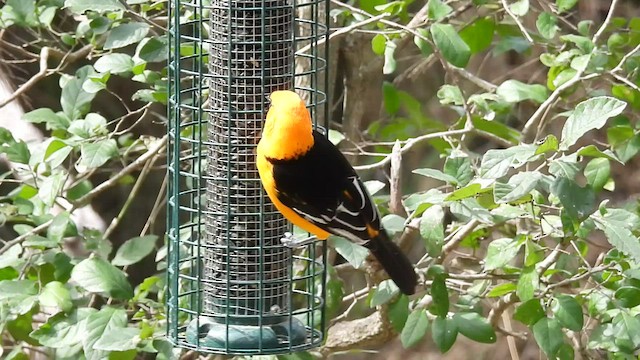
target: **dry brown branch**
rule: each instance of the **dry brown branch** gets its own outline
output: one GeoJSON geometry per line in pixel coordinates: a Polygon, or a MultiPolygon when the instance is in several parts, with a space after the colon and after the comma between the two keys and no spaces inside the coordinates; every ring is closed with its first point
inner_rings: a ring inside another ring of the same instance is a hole
{"type": "Polygon", "coordinates": [[[390,170],[390,198],[389,209],[391,213],[406,217],[407,215],[406,211],[402,203],[402,189],[401,185],[402,171],[402,159],[401,146],[399,142],[396,142],[391,151],[390,170]]]}
{"type": "Polygon", "coordinates": [[[31,77],[28,81],[23,84],[7,98],[1,101],[0,102],[0,109],[13,101],[20,96],[25,92],[31,88],[42,79],[48,75],[48,61],[50,52],[48,47],[42,47],[40,54],[40,67],[38,72],[31,77]]]}

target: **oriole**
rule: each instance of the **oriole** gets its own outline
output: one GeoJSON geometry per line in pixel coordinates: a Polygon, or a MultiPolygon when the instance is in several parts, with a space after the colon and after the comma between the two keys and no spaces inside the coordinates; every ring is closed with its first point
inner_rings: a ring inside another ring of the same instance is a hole
{"type": "Polygon", "coordinates": [[[342,153],[322,134],[312,129],[311,118],[303,100],[293,91],[275,91],[270,96],[271,105],[268,111],[261,138],[257,148],[257,167],[263,185],[269,197],[279,211],[292,223],[321,239],[325,239],[331,234],[338,235],[368,248],[403,293],[409,295],[415,292],[417,276],[411,263],[381,227],[379,214],[361,180],[342,153]]]}

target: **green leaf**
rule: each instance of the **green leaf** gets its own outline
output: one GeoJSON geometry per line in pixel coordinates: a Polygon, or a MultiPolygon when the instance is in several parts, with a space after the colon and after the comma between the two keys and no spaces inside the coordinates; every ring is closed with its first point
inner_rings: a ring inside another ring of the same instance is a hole
{"type": "Polygon", "coordinates": [[[433,20],[438,21],[442,20],[444,18],[448,15],[453,11],[452,7],[442,2],[442,0],[429,0],[427,5],[428,7],[428,17],[433,20]]]}
{"type": "Polygon", "coordinates": [[[131,56],[121,53],[114,53],[110,54],[107,54],[99,58],[94,64],[94,68],[99,72],[104,73],[109,72],[114,74],[118,74],[125,73],[132,71],[134,66],[134,62],[131,56]]]}
{"type": "Polygon", "coordinates": [[[56,242],[60,243],[64,237],[70,224],[71,224],[70,213],[66,211],[64,211],[55,216],[50,226],[47,231],[47,238],[56,242]]]}
{"type": "Polygon", "coordinates": [[[2,280],[0,283],[0,301],[10,299],[16,297],[23,297],[37,294],[36,283],[32,280],[2,280]]]}
{"type": "Polygon", "coordinates": [[[535,265],[544,259],[544,250],[538,243],[531,240],[532,239],[527,239],[525,243],[525,257],[524,266],[531,266],[535,265]]]}
{"type": "Polygon", "coordinates": [[[138,262],[151,253],[155,248],[158,237],[157,235],[145,235],[147,236],[135,237],[126,241],[123,245],[119,247],[111,263],[116,266],[127,266],[138,262]]]}
{"type": "Polygon", "coordinates": [[[376,180],[370,180],[364,182],[365,187],[367,191],[370,195],[374,195],[384,188],[386,186],[383,182],[376,180]]]}
{"type": "Polygon", "coordinates": [[[404,230],[406,220],[405,218],[395,214],[386,214],[381,220],[382,227],[387,231],[390,236],[392,236],[396,233],[401,232],[404,230]]]}
{"type": "Polygon", "coordinates": [[[77,14],[82,14],[87,11],[92,11],[100,13],[111,11],[125,10],[125,7],[117,0],[65,0],[64,7],[69,8],[73,12],[77,14]]]}
{"type": "Polygon", "coordinates": [[[636,287],[632,286],[622,286],[615,291],[614,297],[618,300],[619,306],[627,308],[632,308],[636,306],[640,305],[640,289],[636,287]]]}
{"type": "Polygon", "coordinates": [[[473,178],[474,174],[473,170],[471,166],[471,160],[467,155],[454,152],[446,158],[443,169],[444,173],[450,176],[452,176],[457,180],[457,184],[464,186],[468,184],[473,178]]]}
{"type": "Polygon", "coordinates": [[[582,307],[580,305],[574,297],[567,295],[559,295],[554,298],[552,309],[555,317],[562,326],[570,330],[577,332],[581,331],[584,324],[583,319],[582,307]]]}
{"type": "Polygon", "coordinates": [[[478,200],[474,198],[467,198],[460,201],[455,202],[450,205],[450,209],[453,214],[464,221],[467,221],[471,219],[476,219],[484,223],[489,224],[493,224],[493,218],[490,212],[486,208],[479,204],[478,200]]]}
{"type": "Polygon", "coordinates": [[[529,195],[531,191],[535,188],[539,181],[543,178],[542,174],[536,171],[532,171],[530,172],[522,172],[517,174],[510,178],[506,186],[497,186],[501,183],[496,182],[494,190],[494,201],[497,203],[509,203],[518,200],[526,195],[529,195]]]}
{"type": "Polygon", "coordinates": [[[90,138],[103,135],[107,135],[109,131],[107,125],[107,121],[104,117],[99,114],[95,113],[90,113],[86,115],[85,119],[74,120],[68,128],[68,132],[84,139],[90,138]]]}
{"type": "Polygon", "coordinates": [[[571,61],[571,65],[570,63],[571,68],[577,71],[585,71],[591,59],[591,54],[585,54],[587,55],[582,55],[574,57],[571,61]]]}
{"type": "Polygon", "coordinates": [[[633,349],[637,348],[640,344],[640,319],[636,316],[631,315],[626,312],[620,312],[613,320],[613,324],[616,325],[617,334],[613,335],[617,337],[616,342],[617,343],[625,342],[630,343],[628,347],[629,349],[633,349]]]}
{"type": "Polygon", "coordinates": [[[513,317],[515,320],[519,321],[524,324],[530,326],[536,324],[538,321],[546,316],[545,312],[541,305],[540,300],[535,298],[524,302],[518,306],[514,312],[513,317]]]}
{"type": "Polygon", "coordinates": [[[511,10],[514,14],[518,16],[522,16],[526,15],[529,10],[529,0],[518,0],[509,5],[509,6],[511,10]]]}
{"type": "Polygon", "coordinates": [[[393,115],[399,111],[400,107],[400,100],[399,96],[398,91],[392,83],[385,81],[382,88],[384,104],[385,109],[388,114],[393,115]]]}
{"type": "Polygon", "coordinates": [[[439,317],[433,320],[431,329],[432,333],[432,338],[434,342],[438,347],[442,353],[446,352],[452,347],[456,340],[458,332],[455,321],[452,320],[452,319],[439,317]]]}
{"type": "Polygon", "coordinates": [[[371,43],[373,52],[378,55],[383,55],[386,47],[387,37],[382,34],[377,34],[372,38],[371,43]]]}
{"type": "Polygon", "coordinates": [[[601,217],[612,226],[616,226],[630,229],[635,230],[640,227],[640,218],[635,212],[631,212],[625,209],[607,208],[605,214],[601,217]]]}
{"type": "Polygon", "coordinates": [[[38,108],[23,115],[22,118],[24,120],[33,123],[46,123],[46,129],[49,130],[67,129],[70,124],[69,120],[64,117],[65,116],[60,116],[48,108],[38,108]]]}
{"type": "Polygon", "coordinates": [[[109,353],[95,349],[95,343],[110,333],[119,332],[127,327],[127,316],[125,310],[109,306],[105,306],[99,311],[92,314],[86,319],[85,331],[86,335],[83,339],[82,343],[87,360],[97,360],[102,359],[109,353]]]}
{"type": "Polygon", "coordinates": [[[538,289],[539,283],[539,278],[534,266],[530,266],[522,269],[522,272],[518,281],[517,286],[516,294],[521,301],[526,301],[532,299],[536,290],[538,289]]]}
{"type": "Polygon", "coordinates": [[[429,255],[433,257],[439,256],[441,252],[444,240],[444,212],[442,207],[438,205],[433,205],[423,212],[420,223],[420,233],[425,242],[425,246],[429,255]]]}
{"type": "Polygon", "coordinates": [[[392,280],[388,279],[381,282],[376,288],[371,298],[370,303],[370,307],[374,307],[379,306],[385,304],[392,299],[399,293],[399,289],[392,280]]]}
{"type": "Polygon", "coordinates": [[[138,45],[136,51],[136,55],[141,59],[149,63],[158,62],[162,62],[166,60],[168,56],[168,50],[169,45],[167,36],[155,36],[157,37],[146,38],[141,41],[138,45]]]}
{"type": "Polygon", "coordinates": [[[433,24],[430,29],[434,41],[436,46],[440,51],[445,59],[450,63],[455,66],[464,68],[467,64],[471,55],[471,51],[468,45],[460,37],[453,26],[449,24],[433,24]]]}
{"type": "Polygon", "coordinates": [[[61,98],[61,106],[64,113],[68,119],[73,120],[80,118],[89,111],[91,101],[92,101],[96,94],[89,93],[83,90],[82,87],[84,80],[82,79],[74,78],[66,82],[66,83],[62,89],[61,98]]]}
{"type": "Polygon", "coordinates": [[[71,296],[69,290],[61,282],[57,281],[53,281],[46,284],[43,289],[39,296],[39,301],[41,305],[48,306],[57,307],[63,310],[63,311],[68,312],[72,309],[73,305],[71,300],[71,296]]]}
{"type": "Polygon", "coordinates": [[[103,165],[108,161],[118,155],[117,141],[113,139],[105,139],[90,143],[86,143],[81,146],[81,156],[79,165],[82,171],[97,168],[103,165]]]}
{"type": "Polygon", "coordinates": [[[445,182],[450,184],[457,185],[458,183],[458,179],[452,176],[435,169],[421,168],[419,169],[413,169],[412,173],[428,177],[445,182]]]}
{"type": "Polygon", "coordinates": [[[428,38],[429,34],[427,30],[423,29],[416,29],[416,33],[417,32],[423,37],[415,36],[414,37],[414,43],[418,48],[421,52],[424,57],[428,57],[429,56],[433,53],[433,49],[431,45],[424,39],[422,38],[428,38]]]}
{"type": "Polygon", "coordinates": [[[503,238],[492,241],[487,248],[487,254],[484,261],[485,270],[489,271],[501,268],[508,264],[518,253],[520,248],[524,243],[518,239],[503,238]]]}
{"type": "Polygon", "coordinates": [[[570,42],[576,45],[580,51],[584,54],[588,54],[592,52],[594,48],[594,45],[591,38],[585,36],[581,36],[573,34],[566,34],[568,35],[563,35],[559,38],[565,42],[570,42]]]}
{"type": "Polygon", "coordinates": [[[636,236],[627,228],[619,225],[618,223],[610,221],[607,217],[597,216],[592,216],[592,217],[597,228],[603,231],[609,243],[620,251],[631,257],[636,261],[640,261],[640,242],[636,236]]]}
{"type": "Polygon", "coordinates": [[[84,327],[86,318],[97,310],[90,308],[80,308],[69,314],[61,312],[52,316],[41,326],[30,334],[32,338],[38,341],[41,345],[54,348],[62,348],[75,345],[80,343],[84,336],[84,327]]]}
{"type": "Polygon", "coordinates": [[[496,336],[495,331],[485,318],[474,312],[470,312],[468,313],[456,313],[453,317],[453,321],[455,322],[457,331],[461,334],[474,341],[482,343],[496,343],[496,336]]]}
{"type": "Polygon", "coordinates": [[[483,17],[476,20],[460,31],[459,35],[468,46],[472,55],[486,50],[491,45],[494,35],[495,27],[495,23],[493,19],[489,17],[483,17]]]}
{"type": "Polygon", "coordinates": [[[123,24],[113,28],[107,37],[103,48],[106,50],[111,49],[115,49],[124,47],[138,42],[145,38],[149,30],[149,25],[145,23],[135,22],[123,24]]]}
{"type": "MultiPolygon", "coordinates": [[[[389,319],[393,327],[396,332],[401,333],[405,325],[408,318],[409,312],[409,299],[406,295],[401,295],[397,300],[389,305],[388,309],[388,313],[389,319]]],[[[340,299],[340,303],[341,305],[342,296],[340,299]]]]}
{"type": "Polygon", "coordinates": [[[579,156],[583,156],[597,158],[602,158],[617,162],[623,164],[614,153],[607,149],[606,148],[603,152],[594,145],[588,145],[581,148],[575,153],[579,156]]]}
{"type": "Polygon", "coordinates": [[[578,164],[575,160],[575,158],[564,157],[559,159],[553,160],[549,166],[549,172],[554,175],[558,177],[564,177],[570,179],[574,179],[580,171],[578,164]]]}
{"type": "Polygon", "coordinates": [[[60,194],[64,186],[66,179],[64,172],[57,169],[55,172],[41,181],[40,186],[38,190],[38,197],[42,200],[44,204],[50,207],[52,206],[60,194]]]}
{"type": "Polygon", "coordinates": [[[578,0],[556,0],[556,5],[557,7],[559,12],[566,12],[571,9],[577,4],[578,0]]]}
{"type": "Polygon", "coordinates": [[[400,335],[400,339],[404,348],[409,348],[419,343],[426,334],[429,324],[428,319],[426,313],[424,309],[420,309],[414,311],[410,313],[407,319],[404,327],[400,335]]]}
{"type": "Polygon", "coordinates": [[[433,281],[431,289],[432,300],[432,304],[429,308],[430,312],[435,315],[440,317],[444,317],[448,314],[449,308],[449,299],[444,276],[437,276],[433,281]]]}
{"type": "Polygon", "coordinates": [[[553,15],[547,12],[541,12],[538,17],[536,22],[536,26],[538,30],[543,37],[547,39],[553,39],[556,34],[558,29],[557,22],[557,18],[553,15]]]}
{"type": "MultiPolygon", "coordinates": [[[[521,135],[518,131],[500,122],[496,121],[491,121],[483,119],[479,117],[473,117],[472,120],[474,127],[478,130],[484,131],[495,135],[501,138],[506,140],[510,143],[515,144],[519,143],[521,135]]],[[[469,99],[470,102],[475,95],[473,95],[469,99]]]]}
{"type": "Polygon", "coordinates": [[[6,3],[6,7],[2,9],[3,11],[3,20],[8,23],[14,22],[19,25],[25,27],[36,27],[39,25],[35,8],[36,4],[35,0],[8,0],[6,3]]]}
{"type": "Polygon", "coordinates": [[[489,179],[496,179],[505,176],[508,172],[510,168],[517,168],[531,160],[534,156],[537,148],[535,145],[527,144],[523,144],[504,149],[492,149],[487,151],[482,158],[480,169],[480,174],[482,178],[489,179]]]}
{"type": "MultiPolygon", "coordinates": [[[[332,144],[337,145],[343,140],[346,138],[344,134],[339,131],[331,129],[330,129],[328,133],[328,137],[332,144]]],[[[371,192],[369,194],[373,195],[371,192]]],[[[371,191],[370,189],[367,190],[371,191]]],[[[366,181],[365,184],[366,186],[366,181]]]]}
{"type": "Polygon", "coordinates": [[[515,292],[516,290],[516,286],[514,283],[506,282],[508,283],[504,283],[497,285],[491,289],[487,295],[487,297],[491,298],[492,297],[500,297],[509,293],[515,292]]]}
{"type": "Polygon", "coordinates": [[[560,201],[568,215],[577,220],[583,219],[592,213],[595,209],[594,205],[595,199],[595,194],[591,189],[580,187],[574,180],[564,177],[559,177],[551,184],[551,193],[555,195],[560,201]]]}
{"type": "Polygon", "coordinates": [[[544,317],[532,326],[532,331],[535,339],[539,346],[550,359],[554,359],[557,352],[564,342],[564,335],[557,320],[544,317]]]}
{"type": "Polygon", "coordinates": [[[133,290],[126,276],[123,272],[107,262],[99,258],[93,257],[82,261],[75,266],[71,274],[71,280],[75,281],[80,286],[86,290],[93,293],[101,293],[117,299],[130,299],[133,295],[133,290]]]}
{"type": "Polygon", "coordinates": [[[24,263],[24,259],[20,256],[23,252],[23,247],[19,244],[15,244],[7,249],[7,251],[0,255],[0,269],[7,267],[15,267],[19,266],[24,263]]]}
{"type": "Polygon", "coordinates": [[[11,161],[23,164],[31,164],[34,157],[31,154],[27,145],[24,141],[20,140],[16,141],[8,130],[4,128],[0,128],[0,138],[3,142],[0,144],[0,154],[2,153],[6,154],[8,159],[11,161]]]}
{"type": "Polygon", "coordinates": [[[587,182],[595,191],[599,191],[605,186],[608,181],[610,177],[610,163],[608,159],[602,158],[593,158],[587,165],[584,170],[584,174],[587,180],[587,182]]]}
{"type": "Polygon", "coordinates": [[[135,349],[140,339],[140,329],[129,327],[123,328],[114,331],[106,332],[95,342],[94,347],[95,350],[110,351],[123,351],[133,349],[135,349]]]}
{"type": "Polygon", "coordinates": [[[626,103],[612,97],[605,96],[601,96],[586,100],[577,105],[575,109],[567,120],[563,128],[561,141],[560,145],[561,149],[567,149],[578,141],[584,134],[593,129],[600,129],[607,121],[611,117],[619,115],[626,108],[626,103]]]}
{"type": "Polygon", "coordinates": [[[459,106],[464,104],[464,99],[459,87],[451,85],[445,84],[438,90],[437,95],[440,100],[440,103],[444,105],[451,104],[459,106]]]}
{"type": "Polygon", "coordinates": [[[340,237],[335,237],[330,237],[332,245],[340,255],[356,269],[361,267],[369,253],[369,251],[363,246],[359,245],[340,237]]]}
{"type": "Polygon", "coordinates": [[[517,80],[510,79],[498,86],[496,93],[505,101],[511,103],[515,103],[527,100],[531,100],[537,103],[542,103],[548,98],[548,92],[545,86],[538,84],[534,84],[532,85],[523,83],[517,80]]]}

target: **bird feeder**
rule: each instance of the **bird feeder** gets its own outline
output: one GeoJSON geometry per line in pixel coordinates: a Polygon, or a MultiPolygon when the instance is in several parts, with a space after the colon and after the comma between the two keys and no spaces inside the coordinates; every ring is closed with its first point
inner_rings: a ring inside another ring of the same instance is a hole
{"type": "Polygon", "coordinates": [[[295,89],[306,101],[319,129],[326,129],[327,118],[326,95],[320,89],[326,82],[326,45],[320,45],[327,34],[327,5],[324,0],[250,0],[246,1],[216,0],[170,0],[169,54],[168,192],[168,338],[177,346],[207,353],[247,355],[289,353],[318,346],[323,341],[324,321],[325,248],[324,241],[293,249],[281,245],[281,237],[292,228],[270,201],[261,185],[255,163],[255,150],[268,108],[268,95],[275,90],[295,89]]]}

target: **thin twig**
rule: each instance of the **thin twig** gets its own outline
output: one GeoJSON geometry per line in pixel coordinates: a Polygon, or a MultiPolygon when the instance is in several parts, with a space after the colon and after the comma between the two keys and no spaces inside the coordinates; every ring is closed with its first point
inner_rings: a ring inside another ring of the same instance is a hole
{"type": "Polygon", "coordinates": [[[137,179],[129,193],[125,202],[121,208],[118,214],[114,217],[104,233],[104,237],[108,238],[115,229],[125,215],[136,196],[142,187],[142,185],[145,181],[153,165],[158,158],[159,153],[155,153],[153,157],[148,161],[144,165],[137,179]]]}
{"type": "MultiPolygon", "coordinates": [[[[507,336],[507,341],[510,354],[512,360],[519,360],[519,355],[515,341],[514,337],[511,335],[507,336]]],[[[509,313],[507,308],[501,315],[504,326],[506,332],[513,333],[513,329],[509,313]]]]}
{"type": "Polygon", "coordinates": [[[442,264],[449,253],[451,253],[464,239],[467,235],[474,231],[477,226],[480,222],[474,218],[473,220],[461,227],[443,246],[441,255],[436,259],[435,263],[442,264]]]}
{"type": "Polygon", "coordinates": [[[402,203],[401,174],[402,176],[402,159],[401,146],[399,142],[396,142],[391,151],[390,172],[390,196],[389,209],[391,213],[405,217],[408,215],[402,203]]]}
{"type": "Polygon", "coordinates": [[[142,155],[128,165],[106,181],[95,187],[93,190],[74,202],[75,207],[81,207],[87,204],[92,199],[99,194],[113,186],[122,178],[136,169],[142,166],[151,158],[161,151],[166,145],[168,138],[167,134],[162,138],[157,140],[155,144],[142,155]]]}
{"type": "MultiPolygon", "coordinates": [[[[25,240],[31,236],[39,233],[45,230],[50,226],[53,221],[53,219],[47,221],[27,232],[11,240],[6,242],[4,246],[0,250],[0,255],[4,254],[8,249],[15,245],[20,243],[25,240]]],[[[75,208],[72,207],[68,212],[72,212],[75,208]]]]}
{"type": "Polygon", "coordinates": [[[529,43],[533,44],[534,42],[533,40],[524,26],[519,20],[516,15],[512,12],[507,3],[506,0],[501,0],[504,9],[507,13],[514,21],[521,31],[529,43]]]}
{"type": "Polygon", "coordinates": [[[605,19],[603,23],[598,30],[594,35],[592,38],[592,42],[596,45],[600,37],[604,32],[608,26],[612,19],[619,0],[612,0],[609,10],[605,19]]]}
{"type": "Polygon", "coordinates": [[[48,75],[48,69],[49,47],[42,47],[40,54],[40,68],[38,72],[31,77],[28,81],[23,84],[7,98],[1,101],[0,102],[0,108],[2,108],[13,101],[20,96],[25,92],[31,88],[42,79],[48,75]]]}
{"type": "Polygon", "coordinates": [[[165,176],[162,183],[151,212],[147,221],[143,227],[140,235],[142,236],[146,235],[149,230],[157,217],[162,208],[162,205],[167,201],[163,201],[165,196],[165,192],[167,185],[167,177],[165,176]]]}
{"type": "MultiPolygon", "coordinates": [[[[460,129],[458,130],[452,130],[433,133],[427,134],[414,138],[407,140],[404,146],[402,147],[401,152],[403,154],[410,150],[414,146],[419,143],[426,140],[448,136],[460,135],[465,134],[471,131],[471,129],[460,129]]],[[[384,166],[391,161],[391,153],[383,159],[375,163],[367,165],[355,166],[354,168],[357,170],[369,170],[384,166]]]]}
{"type": "Polygon", "coordinates": [[[383,13],[356,23],[354,23],[348,26],[339,28],[327,37],[322,38],[316,42],[306,45],[297,51],[296,54],[297,55],[303,54],[310,50],[311,48],[319,46],[323,44],[328,40],[330,40],[338,36],[349,33],[359,28],[378,21],[388,16],[388,13],[383,13]]]}

